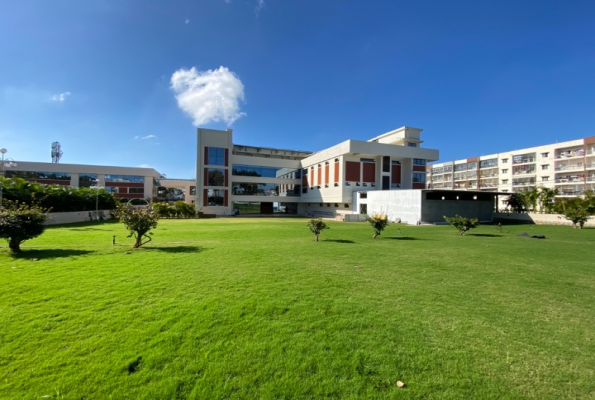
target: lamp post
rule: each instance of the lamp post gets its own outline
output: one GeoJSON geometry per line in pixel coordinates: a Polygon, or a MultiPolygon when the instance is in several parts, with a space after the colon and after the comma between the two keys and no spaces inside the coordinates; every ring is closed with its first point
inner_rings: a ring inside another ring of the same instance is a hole
{"type": "Polygon", "coordinates": [[[95,189],[96,191],[96,211],[95,216],[96,220],[99,220],[98,207],[98,193],[99,189],[103,189],[105,187],[98,185],[99,181],[97,179],[96,181],[96,185],[90,186],[90,189],[95,189]]]}
{"type": "Polygon", "coordinates": [[[3,199],[2,195],[3,191],[3,182],[1,178],[4,177],[6,168],[16,167],[17,165],[18,164],[14,163],[12,159],[7,159],[5,163],[5,154],[7,153],[7,149],[3,148],[0,148],[1,157],[0,168],[0,210],[2,207],[2,203],[3,199]]]}

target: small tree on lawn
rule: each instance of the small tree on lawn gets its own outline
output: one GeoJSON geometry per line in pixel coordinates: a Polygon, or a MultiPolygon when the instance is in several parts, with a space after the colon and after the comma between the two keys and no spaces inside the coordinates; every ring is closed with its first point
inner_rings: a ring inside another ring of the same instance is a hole
{"type": "Polygon", "coordinates": [[[582,229],[584,225],[588,220],[591,216],[589,210],[589,203],[587,200],[579,198],[574,198],[567,203],[564,213],[565,218],[571,221],[575,229],[582,229]]]}
{"type": "Polygon", "coordinates": [[[9,201],[5,201],[5,207],[0,210],[0,238],[6,239],[9,245],[10,251],[14,253],[21,252],[20,246],[22,242],[36,237],[42,234],[45,229],[44,223],[50,217],[47,213],[47,209],[42,208],[35,204],[30,205],[23,203],[9,201]]]}
{"type": "Polygon", "coordinates": [[[377,214],[379,215],[374,215],[371,217],[367,217],[367,220],[373,228],[374,230],[373,240],[374,239],[378,236],[382,234],[381,233],[385,228],[388,224],[387,215],[385,214],[377,214]]]}
{"type": "Polygon", "coordinates": [[[330,229],[330,227],[321,219],[313,219],[308,222],[307,226],[314,235],[315,241],[319,241],[319,236],[322,231],[326,229],[330,229]]]}
{"type": "Polygon", "coordinates": [[[463,217],[457,214],[453,217],[448,217],[444,216],[444,218],[450,225],[454,227],[459,231],[460,235],[464,235],[468,230],[475,228],[479,225],[479,220],[476,218],[469,218],[463,217]]]}
{"type": "Polygon", "coordinates": [[[159,218],[158,214],[154,212],[150,207],[136,207],[125,205],[119,205],[116,214],[120,222],[122,222],[130,233],[128,237],[135,237],[135,243],[133,248],[138,248],[152,240],[148,234],[152,235],[151,230],[157,227],[157,222],[159,218]],[[143,242],[143,238],[148,239],[143,242]]]}

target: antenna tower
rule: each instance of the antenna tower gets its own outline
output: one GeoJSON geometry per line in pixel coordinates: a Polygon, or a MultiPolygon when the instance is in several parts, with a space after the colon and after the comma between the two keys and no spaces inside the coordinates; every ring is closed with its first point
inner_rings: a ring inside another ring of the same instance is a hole
{"type": "Polygon", "coordinates": [[[59,142],[58,143],[57,141],[52,143],[51,150],[52,163],[59,163],[61,157],[63,153],[61,150],[61,146],[59,142]]]}

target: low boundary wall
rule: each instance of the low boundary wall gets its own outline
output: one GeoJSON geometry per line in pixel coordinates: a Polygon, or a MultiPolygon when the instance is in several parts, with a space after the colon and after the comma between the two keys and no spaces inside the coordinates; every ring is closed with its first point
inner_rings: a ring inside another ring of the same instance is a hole
{"type": "MultiPolygon", "coordinates": [[[[81,222],[98,220],[97,216],[95,211],[80,211],[76,212],[68,212],[50,213],[50,218],[46,221],[46,225],[50,225],[65,224],[81,222]]],[[[110,210],[99,210],[99,219],[110,219],[112,218],[110,210]]]]}
{"type": "MultiPolygon", "coordinates": [[[[493,218],[495,222],[503,222],[508,221],[518,223],[522,223],[542,225],[565,225],[572,226],[572,222],[566,219],[563,215],[557,214],[520,213],[494,213],[493,218]]],[[[590,218],[585,225],[585,227],[595,227],[595,218],[590,218]]]]}

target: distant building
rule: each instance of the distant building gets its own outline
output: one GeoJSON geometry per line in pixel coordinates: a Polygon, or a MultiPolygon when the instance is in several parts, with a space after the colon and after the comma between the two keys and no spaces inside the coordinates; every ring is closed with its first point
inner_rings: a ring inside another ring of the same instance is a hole
{"type": "Polygon", "coordinates": [[[45,184],[53,184],[77,187],[88,187],[96,185],[103,187],[118,198],[135,199],[135,198],[148,199],[155,197],[160,175],[155,169],[149,168],[124,167],[50,163],[17,161],[17,166],[6,171],[6,178],[18,177],[30,181],[45,184]]]}
{"type": "MultiPolygon", "coordinates": [[[[490,155],[434,164],[427,166],[427,189],[439,189],[472,190],[506,192],[511,193],[524,191],[533,186],[541,186],[552,189],[558,189],[560,197],[573,197],[581,195],[590,190],[595,190],[595,135],[587,138],[528,148],[490,155]]],[[[506,197],[500,196],[501,206],[506,197]]]]}

